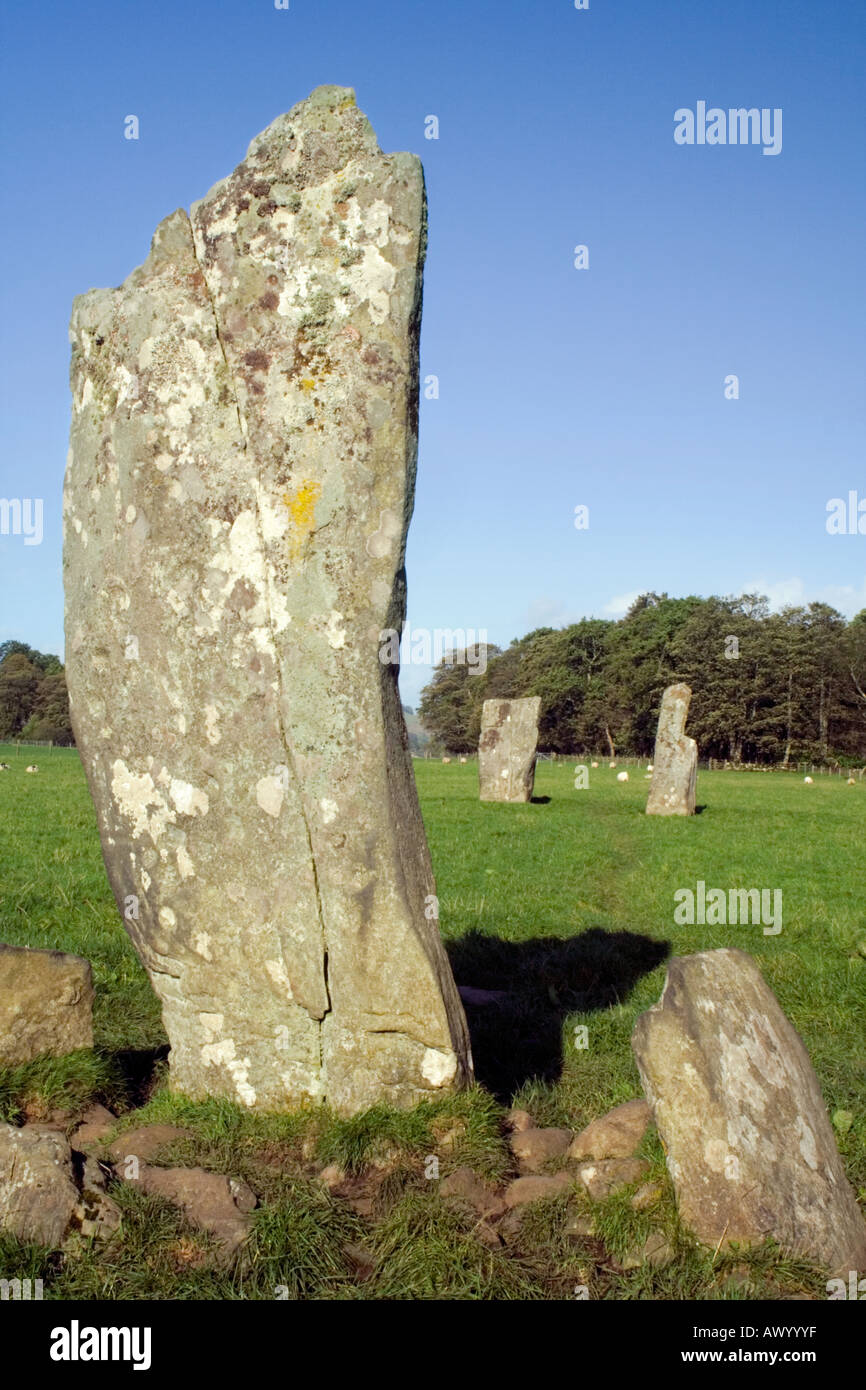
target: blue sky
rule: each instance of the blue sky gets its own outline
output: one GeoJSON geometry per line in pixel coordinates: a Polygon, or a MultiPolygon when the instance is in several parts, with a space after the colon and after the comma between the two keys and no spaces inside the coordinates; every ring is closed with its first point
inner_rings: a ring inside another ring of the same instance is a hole
{"type": "MultiPolygon", "coordinates": [[[[0,535],[0,635],[62,652],[61,492],[69,419],[67,322],[74,294],[120,281],[145,258],[155,224],[176,206],[189,206],[241,160],[252,137],[322,82],[352,85],[385,150],[412,149],[424,159],[430,209],[421,373],[439,376],[439,399],[422,401],[419,477],[407,559],[412,627],[476,629],[503,644],[534,626],[617,614],[643,589],[722,594],[758,588],[777,603],[822,598],[850,615],[866,606],[866,536],[826,534],[827,500],[866,492],[863,252],[866,11],[847,0],[731,0],[723,6],[684,0],[595,0],[582,12],[569,0],[365,0],[292,0],[285,11],[266,0],[83,3],[6,7],[0,63],[3,160],[0,497],[44,499],[44,541],[0,535]],[[783,109],[783,151],[766,157],[759,146],[678,146],[673,139],[675,110],[707,105],[783,109]],[[140,140],[123,139],[126,115],[139,116],[140,140]],[[574,269],[575,245],[589,246],[589,270],[574,269]],[[589,529],[574,529],[576,505],[589,506],[589,529]],[[727,375],[739,376],[739,400],[724,399],[727,375]],[[425,117],[439,117],[439,140],[425,140],[425,117]]],[[[413,704],[429,670],[406,666],[403,694],[413,704]]]]}

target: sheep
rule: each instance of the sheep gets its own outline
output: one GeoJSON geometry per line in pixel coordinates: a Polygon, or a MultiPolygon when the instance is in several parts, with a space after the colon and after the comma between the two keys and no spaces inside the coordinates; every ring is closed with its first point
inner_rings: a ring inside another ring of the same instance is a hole
{"type": "Polygon", "coordinates": [[[597,761],[593,761],[590,766],[594,769],[598,768],[599,765],[597,761]]]}
{"type": "Polygon", "coordinates": [[[466,764],[467,762],[467,757],[465,756],[461,756],[459,760],[460,764],[466,764]]]}
{"type": "Polygon", "coordinates": [[[28,765],[26,769],[26,773],[38,773],[39,769],[38,770],[38,765],[28,765]]]}
{"type": "Polygon", "coordinates": [[[617,766],[615,762],[610,762],[609,765],[609,769],[613,770],[617,766]]]}
{"type": "Polygon", "coordinates": [[[654,766],[651,762],[650,764],[648,764],[646,769],[647,773],[652,774],[654,770],[654,766]]]}
{"type": "Polygon", "coordinates": [[[847,785],[852,786],[856,785],[856,779],[853,777],[849,777],[847,780],[847,785]]]}
{"type": "Polygon", "coordinates": [[[813,785],[813,778],[808,775],[804,777],[804,783],[807,785],[813,785]]]}
{"type": "Polygon", "coordinates": [[[0,763],[0,770],[11,770],[10,765],[5,763],[0,763]]]}
{"type": "Polygon", "coordinates": [[[451,760],[451,758],[446,756],[442,758],[442,763],[445,764],[450,764],[451,760]]]}
{"type": "Polygon", "coordinates": [[[629,773],[626,771],[622,771],[617,774],[617,782],[627,782],[629,779],[629,773]]]}

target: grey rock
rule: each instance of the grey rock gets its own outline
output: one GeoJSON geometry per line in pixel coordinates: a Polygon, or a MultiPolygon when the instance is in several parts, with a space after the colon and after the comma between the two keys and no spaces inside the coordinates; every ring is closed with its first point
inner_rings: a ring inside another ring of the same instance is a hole
{"type": "Polygon", "coordinates": [[[157,1157],[162,1151],[178,1142],[192,1137],[190,1130],[166,1124],[151,1124],[124,1131],[110,1146],[108,1151],[115,1165],[122,1165],[131,1155],[141,1161],[149,1161],[157,1157]]]}
{"type": "Polygon", "coordinates": [[[866,1270],[866,1225],[847,1181],[821,1091],[805,1047],[764,980],[755,960],[745,952],[725,949],[671,959],[661,1000],[637,1020],[631,1041],[646,1095],[651,1102],[683,1222],[708,1246],[750,1245],[771,1236],[784,1250],[820,1261],[832,1271],[866,1270]]]}
{"type": "Polygon", "coordinates": [[[550,1160],[562,1157],[568,1150],[573,1136],[570,1130],[558,1128],[530,1128],[512,1133],[509,1141],[511,1149],[523,1170],[530,1173],[541,1171],[550,1160]]]}
{"type": "Polygon", "coordinates": [[[596,1232],[595,1219],[590,1215],[578,1212],[569,1215],[564,1230],[565,1235],[570,1239],[579,1240],[595,1236],[596,1232]]]}
{"type": "Polygon", "coordinates": [[[657,729],[652,778],[646,809],[646,814],[665,815],[694,815],[696,803],[697,746],[696,741],[683,734],[692,692],[687,685],[681,683],[670,686],[664,691],[657,729]]]}
{"type": "Polygon", "coordinates": [[[118,1122],[116,1117],[105,1107],[97,1104],[92,1106],[85,1112],[71,1137],[71,1142],[74,1149],[82,1151],[99,1146],[108,1134],[112,1133],[118,1122]]]}
{"type": "Polygon", "coordinates": [[[650,1232],[643,1244],[629,1251],[622,1258],[612,1260],[613,1267],[621,1272],[626,1272],[639,1267],[646,1263],[655,1268],[664,1268],[674,1260],[676,1254],[662,1231],[655,1230],[650,1232]]]}
{"type": "Polygon", "coordinates": [[[173,212],[157,229],[149,259],[117,290],[95,290],[76,300],[71,322],[73,419],[64,501],[67,668],[73,724],[96,811],[108,875],[127,928],[160,998],[171,1047],[170,1084],[191,1097],[221,1095],[251,1107],[277,1109],[323,1100],[347,1115],[382,1101],[403,1107],[458,1086],[473,1074],[465,1018],[431,907],[435,886],[414,783],[390,633],[399,633],[405,612],[404,552],[417,457],[418,342],[427,217],[421,165],[412,154],[385,155],[349,89],[324,86],[252,142],[245,161],[190,210],[173,212]]]}
{"type": "Polygon", "coordinates": [[[480,1216],[489,1218],[501,1214],[505,1209],[506,1205],[503,1197],[480,1178],[468,1167],[464,1166],[457,1169],[441,1180],[439,1190],[441,1198],[469,1206],[480,1216]]]}
{"type": "Polygon", "coordinates": [[[94,995],[90,962],[80,956],[59,951],[36,949],[0,944],[0,1062],[6,1065],[16,1065],[30,1061],[43,1054],[62,1056],[74,1050],[93,1047],[92,1006],[94,995]]]}
{"type": "Polygon", "coordinates": [[[533,795],[539,717],[541,702],[539,696],[512,700],[492,699],[483,702],[479,754],[480,800],[485,801],[529,802],[533,795]]]}
{"type": "Polygon", "coordinates": [[[570,1158],[577,1159],[594,1158],[601,1159],[631,1156],[641,1142],[651,1118],[650,1107],[644,1099],[640,1098],[622,1104],[592,1122],[576,1135],[568,1151],[570,1158]]]}
{"type": "Polygon", "coordinates": [[[646,1211],[656,1205],[663,1195],[663,1188],[659,1183],[647,1182],[639,1187],[630,1200],[630,1206],[637,1211],[646,1211]]]}
{"type": "Polygon", "coordinates": [[[79,1201],[79,1192],[74,1180],[70,1147],[63,1135],[57,1132],[34,1132],[31,1126],[19,1128],[0,1122],[0,1229],[24,1241],[33,1242],[55,1249],[60,1246],[79,1201]]]}
{"type": "Polygon", "coordinates": [[[649,1172],[649,1164],[639,1159],[627,1157],[595,1161],[581,1164],[577,1171],[578,1177],[591,1198],[596,1201],[603,1200],[626,1186],[641,1180],[649,1172]]]}
{"type": "Polygon", "coordinates": [[[574,1187],[574,1175],[565,1171],[550,1175],[524,1176],[514,1179],[505,1190],[504,1197],[506,1207],[511,1208],[532,1202],[561,1196],[572,1191],[574,1187]]]}
{"type": "Polygon", "coordinates": [[[250,1215],[256,1205],[256,1196],[245,1182],[198,1168],[160,1168],[141,1163],[134,1185],[145,1194],[157,1196],[179,1207],[190,1223],[210,1233],[216,1238],[222,1260],[230,1260],[244,1243],[249,1235],[250,1215]]]}

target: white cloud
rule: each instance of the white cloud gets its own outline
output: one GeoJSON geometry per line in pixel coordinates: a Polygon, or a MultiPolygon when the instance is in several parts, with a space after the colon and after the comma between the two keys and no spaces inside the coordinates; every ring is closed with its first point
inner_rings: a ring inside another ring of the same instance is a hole
{"type": "Polygon", "coordinates": [[[756,579],[741,587],[737,592],[762,594],[768,598],[771,610],[777,611],[787,605],[805,606],[810,602],[824,602],[835,608],[849,619],[866,607],[866,577],[860,586],[850,585],[826,585],[810,592],[802,579],[792,577],[787,579],[771,582],[764,579],[756,579]]]}
{"type": "Polygon", "coordinates": [[[608,603],[603,606],[603,613],[611,615],[615,617],[624,615],[644,590],[637,590],[612,598],[608,603]]]}
{"type": "Polygon", "coordinates": [[[579,621],[578,617],[560,600],[544,597],[532,601],[526,610],[524,619],[527,632],[542,627],[560,628],[579,621]]]}

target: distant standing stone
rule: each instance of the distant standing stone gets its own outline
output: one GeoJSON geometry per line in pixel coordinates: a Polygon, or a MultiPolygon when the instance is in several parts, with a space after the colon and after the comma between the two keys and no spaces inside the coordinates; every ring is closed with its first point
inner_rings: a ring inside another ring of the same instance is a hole
{"type": "Polygon", "coordinates": [[[92,1006],[94,995],[90,962],[80,956],[53,950],[39,950],[0,944],[0,1064],[17,1065],[29,1061],[42,1054],[61,1056],[75,1050],[93,1047],[92,1006]]]}
{"type": "Polygon", "coordinates": [[[692,692],[687,685],[681,683],[667,687],[663,696],[656,737],[652,778],[646,809],[646,814],[665,815],[695,815],[697,748],[696,741],[685,735],[684,730],[692,692]]]}
{"type": "Polygon", "coordinates": [[[866,1271],[866,1226],[845,1175],[818,1081],[804,1046],[751,957],[743,951],[722,949],[671,959],[661,1001],[638,1018],[631,1041],[646,1095],[652,1106],[683,1220],[704,1245],[752,1244],[771,1236],[783,1249],[820,1261],[833,1272],[866,1271]]]}
{"type": "Polygon", "coordinates": [[[541,703],[540,696],[510,700],[492,699],[483,702],[479,756],[480,800],[485,801],[529,802],[533,795],[539,715],[541,703]]]}

